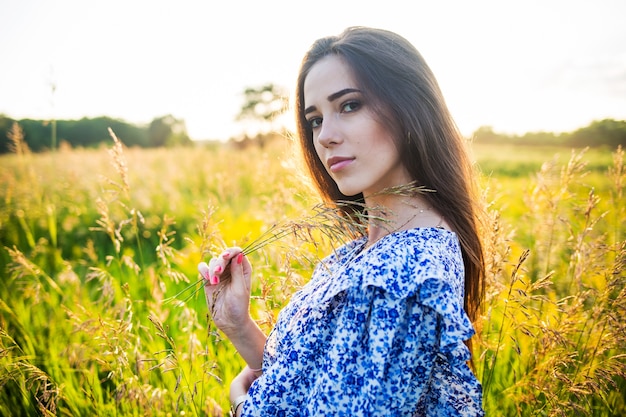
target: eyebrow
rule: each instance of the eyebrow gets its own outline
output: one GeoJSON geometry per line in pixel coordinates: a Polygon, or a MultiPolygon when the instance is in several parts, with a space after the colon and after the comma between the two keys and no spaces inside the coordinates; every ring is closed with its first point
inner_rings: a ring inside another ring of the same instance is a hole
{"type": "MultiPolygon", "coordinates": [[[[327,99],[330,103],[345,95],[351,93],[356,92],[360,92],[360,90],[359,89],[351,88],[347,88],[340,90],[328,96],[327,99]]],[[[316,110],[316,106],[310,106],[303,111],[305,115],[312,112],[316,110]]]]}

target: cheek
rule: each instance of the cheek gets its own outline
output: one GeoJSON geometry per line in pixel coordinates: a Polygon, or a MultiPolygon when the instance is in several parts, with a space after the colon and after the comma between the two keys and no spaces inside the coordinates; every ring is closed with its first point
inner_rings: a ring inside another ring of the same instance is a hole
{"type": "Polygon", "coordinates": [[[312,143],[311,149],[318,157],[321,161],[322,160],[322,156],[323,148],[314,137],[313,141],[313,145],[312,143]]]}
{"type": "Polygon", "coordinates": [[[309,152],[313,155],[315,160],[316,158],[321,169],[327,172],[327,170],[325,164],[323,163],[324,159],[323,149],[324,149],[322,146],[317,144],[314,139],[314,143],[310,145],[307,149],[307,152],[309,152]]]}

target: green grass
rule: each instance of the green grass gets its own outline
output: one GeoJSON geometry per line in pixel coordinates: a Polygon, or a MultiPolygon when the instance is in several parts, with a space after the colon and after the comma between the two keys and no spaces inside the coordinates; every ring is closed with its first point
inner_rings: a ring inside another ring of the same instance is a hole
{"type": "MultiPolygon", "coordinates": [[[[318,201],[291,159],[290,146],[277,141],[264,148],[231,149],[227,147],[138,150],[111,145],[110,149],[65,151],[45,154],[17,153],[0,157],[0,415],[221,415],[228,407],[228,383],[244,364],[234,350],[209,322],[201,293],[179,303],[167,300],[198,280],[196,265],[228,245],[244,246],[281,220],[303,218],[318,201]]],[[[567,149],[476,146],[475,153],[492,222],[485,228],[489,265],[489,292],[475,345],[477,374],[483,383],[487,416],[625,415],[626,329],[623,319],[626,309],[623,174],[609,171],[623,166],[609,149],[574,153],[567,149]]],[[[254,267],[253,314],[267,331],[291,293],[309,278],[313,262],[331,248],[327,242],[316,247],[291,235],[250,254],[254,267]]]]}

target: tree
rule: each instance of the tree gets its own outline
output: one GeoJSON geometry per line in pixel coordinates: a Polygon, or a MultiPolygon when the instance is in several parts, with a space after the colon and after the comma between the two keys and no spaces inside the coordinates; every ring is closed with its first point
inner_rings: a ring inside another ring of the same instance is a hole
{"type": "Polygon", "coordinates": [[[171,115],[168,115],[153,119],[148,128],[148,146],[155,147],[167,146],[186,145],[190,144],[191,140],[187,133],[185,122],[181,119],[177,119],[171,115]]]}
{"type": "MultiPolygon", "coordinates": [[[[73,147],[95,147],[102,143],[110,143],[110,136],[107,129],[111,128],[124,145],[146,147],[184,145],[193,144],[187,133],[184,121],[168,115],[153,120],[149,126],[131,124],[125,121],[108,117],[84,118],[77,120],[57,120],[58,139],[73,147]]],[[[51,122],[44,120],[23,119],[18,122],[23,131],[25,142],[33,152],[38,152],[50,150],[51,122]]],[[[9,152],[9,140],[7,136],[15,120],[0,114],[0,154],[9,152]]]]}
{"type": "Polygon", "coordinates": [[[503,143],[507,138],[503,135],[495,132],[491,126],[481,126],[473,133],[472,138],[474,142],[481,143],[503,143]]]}
{"type": "Polygon", "coordinates": [[[271,83],[258,87],[249,87],[244,90],[244,102],[236,120],[251,120],[257,122],[259,126],[257,133],[261,133],[266,134],[277,130],[275,124],[277,118],[285,112],[288,107],[288,98],[283,88],[271,83]]]}
{"type": "Polygon", "coordinates": [[[572,146],[598,146],[607,145],[613,149],[619,145],[626,146],[626,121],[622,120],[605,119],[598,121],[593,121],[589,126],[578,129],[569,135],[567,143],[572,146]]]}

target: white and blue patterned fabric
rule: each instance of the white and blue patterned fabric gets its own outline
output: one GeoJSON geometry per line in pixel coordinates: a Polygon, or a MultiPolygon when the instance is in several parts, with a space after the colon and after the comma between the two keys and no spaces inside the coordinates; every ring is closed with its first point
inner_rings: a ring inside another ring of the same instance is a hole
{"type": "Polygon", "coordinates": [[[483,416],[481,386],[467,364],[471,354],[463,341],[469,339],[475,330],[463,309],[464,267],[457,234],[440,228],[416,228],[387,235],[367,249],[365,237],[346,244],[318,264],[310,281],[293,296],[289,304],[282,310],[265,346],[262,374],[249,389],[250,398],[243,405],[242,416],[427,416],[438,417],[461,416],[483,416]]]}

